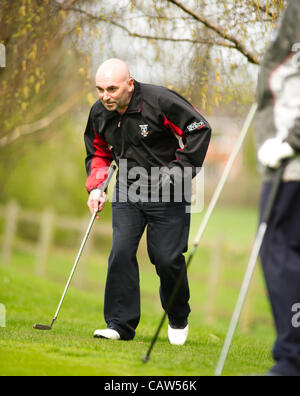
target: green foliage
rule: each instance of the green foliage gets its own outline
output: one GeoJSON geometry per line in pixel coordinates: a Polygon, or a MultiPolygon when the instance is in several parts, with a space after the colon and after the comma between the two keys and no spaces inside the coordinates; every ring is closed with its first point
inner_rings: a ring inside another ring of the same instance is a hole
{"type": "Polygon", "coordinates": [[[51,51],[54,52],[61,39],[59,32],[55,37],[52,33],[58,30],[62,22],[61,15],[51,12],[49,0],[42,2],[35,0],[22,0],[18,1],[14,0],[1,1],[0,14],[1,24],[0,37],[6,47],[7,55],[7,67],[0,71],[1,80],[0,82],[1,92],[0,113],[7,115],[0,122],[2,135],[6,132],[10,131],[17,125],[28,118],[28,110],[32,111],[30,103],[32,97],[39,94],[40,90],[46,83],[46,75],[45,70],[41,66],[51,51]]]}
{"type": "Polygon", "coordinates": [[[84,57],[78,58],[78,51],[73,46],[71,34],[73,27],[65,23],[66,16],[64,12],[54,7],[51,0],[42,1],[36,0],[3,0],[0,7],[0,39],[6,48],[6,68],[0,68],[0,113],[6,116],[0,118],[0,151],[5,151],[8,145],[16,140],[22,140],[24,136],[45,130],[55,116],[51,112],[76,95],[83,87],[87,77],[81,75],[80,70],[86,63],[84,57]],[[37,122],[43,118],[41,126],[37,122]]]}
{"type": "Polygon", "coordinates": [[[28,208],[33,208],[37,211],[41,211],[48,207],[52,207],[58,213],[68,215],[81,216],[88,213],[86,204],[88,197],[85,187],[86,175],[84,160],[85,160],[85,150],[83,140],[83,136],[86,120],[81,120],[75,128],[73,122],[64,122],[58,125],[58,131],[54,134],[46,141],[42,140],[28,139],[28,146],[24,155],[8,168],[5,163],[0,162],[0,177],[2,181],[2,187],[0,193],[0,199],[3,203],[7,202],[13,198],[17,200],[21,207],[28,208]]]}

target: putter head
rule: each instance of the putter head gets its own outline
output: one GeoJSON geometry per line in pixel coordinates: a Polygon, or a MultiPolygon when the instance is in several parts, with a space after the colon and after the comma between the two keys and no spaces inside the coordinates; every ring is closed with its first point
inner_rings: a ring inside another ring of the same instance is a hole
{"type": "Polygon", "coordinates": [[[51,326],[47,326],[38,324],[36,324],[32,327],[35,329],[44,331],[48,331],[52,329],[52,327],[51,326]]]}
{"type": "Polygon", "coordinates": [[[147,363],[150,359],[151,358],[147,355],[146,355],[142,357],[142,361],[143,363],[147,363]]]}

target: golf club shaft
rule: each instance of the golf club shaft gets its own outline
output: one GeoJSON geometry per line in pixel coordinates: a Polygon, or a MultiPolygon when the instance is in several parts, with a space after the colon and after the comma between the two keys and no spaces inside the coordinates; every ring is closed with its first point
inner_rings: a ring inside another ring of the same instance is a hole
{"type": "Polygon", "coordinates": [[[252,123],[256,113],[258,105],[255,103],[251,108],[247,117],[245,121],[238,140],[230,157],[220,180],[212,198],[210,202],[204,218],[195,239],[194,246],[198,246],[212,214],[218,201],[221,194],[229,176],[233,166],[242,147],[246,137],[249,129],[252,123]]]}
{"type": "MultiPolygon", "coordinates": [[[[82,243],[74,264],[73,268],[70,275],[66,286],[61,299],[57,310],[51,324],[51,328],[57,318],[59,313],[66,294],[67,292],[73,277],[79,261],[88,238],[94,223],[97,216],[97,212],[95,211],[92,216],[82,243]]],[[[116,166],[112,165],[109,170],[108,175],[101,189],[101,195],[107,188],[114,173],[116,169],[116,166]]]]}
{"type": "Polygon", "coordinates": [[[256,240],[254,245],[249,263],[247,269],[240,292],[238,299],[231,321],[229,328],[220,357],[215,373],[216,376],[221,376],[223,371],[226,360],[232,341],[241,313],[248,291],[254,272],[256,264],[260,250],[267,228],[266,223],[262,223],[259,229],[256,240]]]}
{"type": "Polygon", "coordinates": [[[167,316],[167,312],[171,309],[177,293],[180,287],[185,275],[185,271],[187,271],[191,263],[193,257],[196,251],[205,230],[216,205],[227,180],[232,168],[235,161],[240,151],[245,139],[249,129],[252,123],[257,110],[257,104],[254,104],[251,108],[247,117],[244,124],[238,140],[227,164],[219,183],[211,200],[208,208],[195,239],[191,252],[187,261],[186,267],[183,268],[176,284],[173,292],[168,303],[166,311],[165,311],[146,354],[143,358],[143,361],[146,362],[150,359],[150,355],[159,335],[161,329],[167,316]]]}
{"type": "Polygon", "coordinates": [[[224,344],[215,373],[216,376],[221,376],[223,372],[224,366],[227,358],[234,334],[236,330],[242,310],[253,276],[258,258],[264,239],[272,213],[272,210],[278,194],[285,168],[285,161],[278,171],[271,190],[266,209],[263,216],[262,222],[260,225],[252,251],[240,292],[225,340],[224,344]]]}
{"type": "Polygon", "coordinates": [[[174,300],[182,283],[193,256],[194,253],[196,249],[194,248],[188,259],[186,267],[183,267],[177,282],[171,296],[169,300],[165,311],[162,317],[158,327],[146,354],[143,358],[143,361],[146,362],[150,359],[150,355],[159,335],[161,329],[164,323],[167,316],[167,313],[171,308],[173,306],[174,300]]]}
{"type": "Polygon", "coordinates": [[[95,212],[92,217],[91,219],[86,233],[81,246],[74,265],[69,278],[66,286],[59,304],[58,308],[54,317],[52,323],[53,324],[55,320],[56,320],[60,310],[66,294],[71,282],[73,277],[79,261],[91,230],[97,215],[97,212],[95,212]]]}

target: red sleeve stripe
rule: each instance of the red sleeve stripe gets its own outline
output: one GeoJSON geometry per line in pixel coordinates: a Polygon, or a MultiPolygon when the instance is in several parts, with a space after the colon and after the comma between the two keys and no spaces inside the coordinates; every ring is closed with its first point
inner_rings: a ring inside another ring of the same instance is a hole
{"type": "Polygon", "coordinates": [[[193,105],[192,104],[193,107],[197,112],[198,113],[201,115],[199,110],[193,105]]]}
{"type": "Polygon", "coordinates": [[[94,138],[93,144],[95,151],[91,164],[91,171],[86,183],[86,187],[88,191],[101,185],[104,181],[106,179],[109,167],[113,159],[112,154],[107,143],[103,139],[99,137],[97,133],[94,130],[95,136],[95,140],[94,138]]]}
{"type": "Polygon", "coordinates": [[[168,120],[166,116],[165,117],[164,122],[164,126],[170,128],[173,132],[174,133],[182,138],[185,138],[186,136],[184,132],[177,126],[174,124],[169,120],[168,120]]]}

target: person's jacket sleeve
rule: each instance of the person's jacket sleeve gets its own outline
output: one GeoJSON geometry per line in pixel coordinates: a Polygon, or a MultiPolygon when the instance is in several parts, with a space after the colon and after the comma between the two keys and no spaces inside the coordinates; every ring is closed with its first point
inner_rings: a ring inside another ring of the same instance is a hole
{"type": "Polygon", "coordinates": [[[93,108],[90,113],[84,136],[85,145],[87,154],[85,162],[87,175],[86,187],[88,192],[90,192],[96,188],[101,187],[107,176],[110,164],[113,160],[112,154],[107,143],[102,139],[99,136],[94,128],[92,114],[93,108]]]}
{"type": "MultiPolygon", "coordinates": [[[[300,58],[299,54],[300,32],[300,0],[291,0],[288,6],[282,23],[282,27],[281,31],[283,36],[281,39],[283,43],[286,38],[289,42],[290,48],[294,53],[294,61],[296,66],[297,66],[299,78],[300,78],[300,58]]],[[[295,119],[292,127],[289,131],[289,135],[286,140],[296,151],[300,151],[300,107],[299,110],[299,117],[295,119]]],[[[297,103],[299,103],[300,93],[300,88],[299,86],[298,95],[297,103]]]]}
{"type": "Polygon", "coordinates": [[[165,95],[159,99],[162,112],[164,126],[170,129],[178,137],[182,138],[184,144],[184,148],[179,148],[176,152],[176,159],[167,166],[171,169],[177,165],[183,169],[187,167],[192,168],[192,173],[193,177],[198,173],[197,170],[202,167],[208,148],[211,136],[211,128],[208,123],[198,111],[198,110],[182,97],[175,92],[168,90],[167,89],[165,95]]]}
{"type": "MultiPolygon", "coordinates": [[[[274,107],[277,101],[272,89],[271,78],[274,74],[278,74],[281,79],[282,90],[292,77],[296,80],[295,77],[298,76],[297,85],[300,80],[300,57],[299,53],[300,33],[300,0],[290,0],[284,14],[279,31],[269,47],[263,59],[258,88],[259,121],[260,125],[265,132],[260,132],[265,141],[269,136],[267,131],[280,130],[280,123],[274,119],[274,107]]],[[[289,93],[289,97],[286,97],[285,106],[292,110],[293,118],[292,124],[289,128],[286,140],[295,150],[299,151],[300,147],[300,89],[296,89],[289,93]],[[298,110],[298,117],[296,113],[298,110]]]]}

